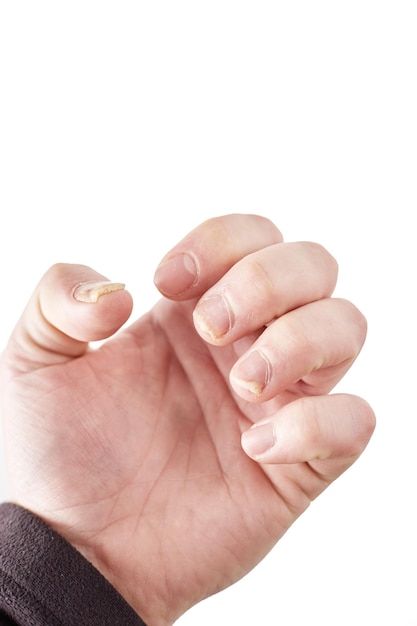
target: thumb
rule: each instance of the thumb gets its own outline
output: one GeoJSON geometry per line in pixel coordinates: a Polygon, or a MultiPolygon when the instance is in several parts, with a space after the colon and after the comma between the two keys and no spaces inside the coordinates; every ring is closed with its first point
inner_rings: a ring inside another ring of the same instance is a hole
{"type": "Polygon", "coordinates": [[[4,355],[11,366],[25,371],[66,361],[81,355],[88,349],[88,342],[105,339],[115,333],[128,319],[132,311],[133,304],[131,296],[124,288],[124,284],[110,282],[102,275],[87,266],[60,263],[52,266],[40,280],[13,332],[4,355]]]}

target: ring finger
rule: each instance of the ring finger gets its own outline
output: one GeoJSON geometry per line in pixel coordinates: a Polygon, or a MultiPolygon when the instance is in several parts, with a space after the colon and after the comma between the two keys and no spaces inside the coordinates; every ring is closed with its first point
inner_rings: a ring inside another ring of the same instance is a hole
{"type": "Polygon", "coordinates": [[[282,316],[269,325],[246,353],[242,355],[231,370],[230,379],[232,387],[242,398],[253,401],[265,401],[286,391],[291,397],[305,395],[320,395],[328,393],[343,376],[353,363],[362,348],[366,335],[366,320],[358,309],[346,299],[327,298],[298,308],[282,316]]]}

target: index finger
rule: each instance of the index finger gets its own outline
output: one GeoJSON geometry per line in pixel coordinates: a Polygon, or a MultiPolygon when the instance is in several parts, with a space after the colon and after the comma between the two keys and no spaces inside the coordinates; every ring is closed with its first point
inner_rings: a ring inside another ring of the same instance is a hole
{"type": "Polygon", "coordinates": [[[262,216],[253,214],[230,214],[209,219],[198,226],[189,233],[173,248],[164,257],[157,268],[154,279],[155,284],[162,294],[174,300],[186,300],[200,296],[215,283],[239,260],[249,254],[258,250],[283,241],[282,234],[272,221],[262,216]]]}

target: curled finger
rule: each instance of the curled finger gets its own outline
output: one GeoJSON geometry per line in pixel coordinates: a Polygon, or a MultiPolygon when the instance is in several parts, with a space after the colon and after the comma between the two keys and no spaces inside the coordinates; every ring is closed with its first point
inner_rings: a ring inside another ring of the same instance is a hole
{"type": "Polygon", "coordinates": [[[176,300],[186,300],[199,297],[214,284],[237,262],[252,252],[282,241],[282,235],[276,226],[268,219],[262,216],[247,214],[231,214],[208,219],[199,225],[188,234],[164,256],[157,269],[154,278],[155,285],[164,296],[176,300]]]}
{"type": "Polygon", "coordinates": [[[232,369],[230,375],[230,382],[236,393],[247,400],[263,402],[289,389],[293,395],[321,395],[329,392],[352,365],[361,350],[366,337],[367,322],[362,313],[349,301],[337,298],[327,298],[300,307],[277,319],[266,328],[246,353],[241,356],[232,369]]]}
{"type": "Polygon", "coordinates": [[[353,463],[364,450],[375,428],[375,415],[368,403],[360,397],[346,394],[300,398],[284,406],[276,415],[258,422],[242,434],[242,447],[251,458],[260,463],[267,464],[283,464],[308,463],[314,466],[321,474],[325,474],[329,480],[333,480],[353,463]]]}
{"type": "Polygon", "coordinates": [[[215,345],[225,345],[254,332],[269,324],[275,319],[296,308],[332,295],[337,277],[337,264],[334,258],[320,245],[313,242],[291,242],[272,245],[248,255],[235,264],[199,301],[194,311],[194,320],[197,330],[206,341],[215,345]]]}

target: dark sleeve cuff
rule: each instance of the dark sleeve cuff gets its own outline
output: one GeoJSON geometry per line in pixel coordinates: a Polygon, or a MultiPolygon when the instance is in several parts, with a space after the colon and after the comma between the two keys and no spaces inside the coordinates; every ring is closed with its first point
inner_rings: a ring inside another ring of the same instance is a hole
{"type": "Polygon", "coordinates": [[[26,509],[11,503],[2,503],[0,507],[0,623],[15,623],[19,626],[145,626],[144,622],[140,619],[130,606],[100,573],[74,548],[44,522],[26,509]],[[2,622],[2,614],[10,620],[2,622]]]}

